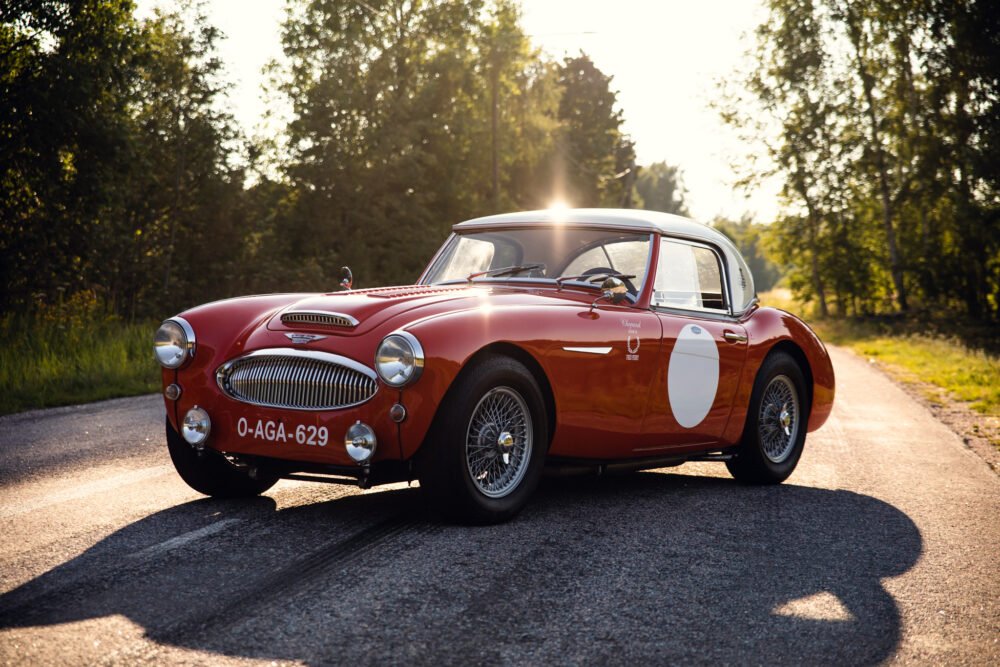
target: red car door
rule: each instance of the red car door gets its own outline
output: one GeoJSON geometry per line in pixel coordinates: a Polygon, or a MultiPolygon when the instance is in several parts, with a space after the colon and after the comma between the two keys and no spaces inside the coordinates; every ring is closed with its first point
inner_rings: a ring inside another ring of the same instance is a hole
{"type": "Polygon", "coordinates": [[[661,243],[651,305],[661,322],[662,336],[656,373],[653,378],[641,443],[635,453],[654,454],[674,449],[708,448],[718,443],[728,423],[747,351],[747,333],[735,318],[729,317],[726,276],[720,254],[710,246],[693,242],[663,238],[661,243]]]}

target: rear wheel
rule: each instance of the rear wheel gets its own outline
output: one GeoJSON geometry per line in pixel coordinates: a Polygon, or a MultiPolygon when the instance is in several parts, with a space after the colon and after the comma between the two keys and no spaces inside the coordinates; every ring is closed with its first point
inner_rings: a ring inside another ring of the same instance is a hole
{"type": "Polygon", "coordinates": [[[495,523],[511,519],[523,506],[539,483],[548,443],[547,423],[541,392],[531,373],[518,361],[505,357],[488,357],[459,378],[447,398],[421,451],[418,467],[421,485],[437,508],[453,519],[475,523],[495,523]]]}
{"type": "Polygon", "coordinates": [[[793,358],[781,351],[770,355],[761,366],[754,384],[741,444],[734,459],[726,462],[730,472],[738,481],[754,484],[775,484],[784,481],[794,471],[803,450],[809,409],[805,380],[802,371],[793,358]]]}
{"type": "Polygon", "coordinates": [[[224,459],[221,454],[207,449],[199,453],[178,434],[168,420],[166,424],[166,434],[168,449],[175,468],[182,479],[193,489],[208,496],[224,498],[254,497],[273,487],[278,480],[277,476],[258,472],[257,477],[253,478],[224,459]]]}

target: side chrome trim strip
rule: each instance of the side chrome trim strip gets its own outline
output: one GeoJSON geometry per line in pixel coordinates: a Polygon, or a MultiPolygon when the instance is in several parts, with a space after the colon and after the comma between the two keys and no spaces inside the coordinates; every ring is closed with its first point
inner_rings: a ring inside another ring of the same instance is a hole
{"type": "Polygon", "coordinates": [[[613,348],[609,346],[576,347],[568,346],[561,348],[565,351],[601,355],[605,355],[610,353],[613,348]]]}

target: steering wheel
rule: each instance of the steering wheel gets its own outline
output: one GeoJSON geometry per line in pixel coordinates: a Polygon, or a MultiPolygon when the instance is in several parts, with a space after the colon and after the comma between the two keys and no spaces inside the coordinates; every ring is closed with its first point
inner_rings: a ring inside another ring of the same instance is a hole
{"type": "MultiPolygon", "coordinates": [[[[614,275],[620,273],[609,267],[594,267],[583,272],[583,276],[591,275],[606,274],[610,274],[614,275]]],[[[621,276],[615,276],[620,278],[624,283],[628,291],[633,297],[637,295],[637,289],[636,288],[629,278],[621,276]]]]}

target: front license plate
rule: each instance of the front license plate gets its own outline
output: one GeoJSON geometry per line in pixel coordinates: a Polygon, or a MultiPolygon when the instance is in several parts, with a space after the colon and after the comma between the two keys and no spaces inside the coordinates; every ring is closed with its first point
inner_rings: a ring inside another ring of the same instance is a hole
{"type": "Polygon", "coordinates": [[[329,440],[329,429],[325,426],[321,426],[302,424],[287,424],[278,421],[240,417],[236,423],[236,432],[240,437],[249,439],[260,440],[277,444],[292,444],[325,447],[329,440]]]}

